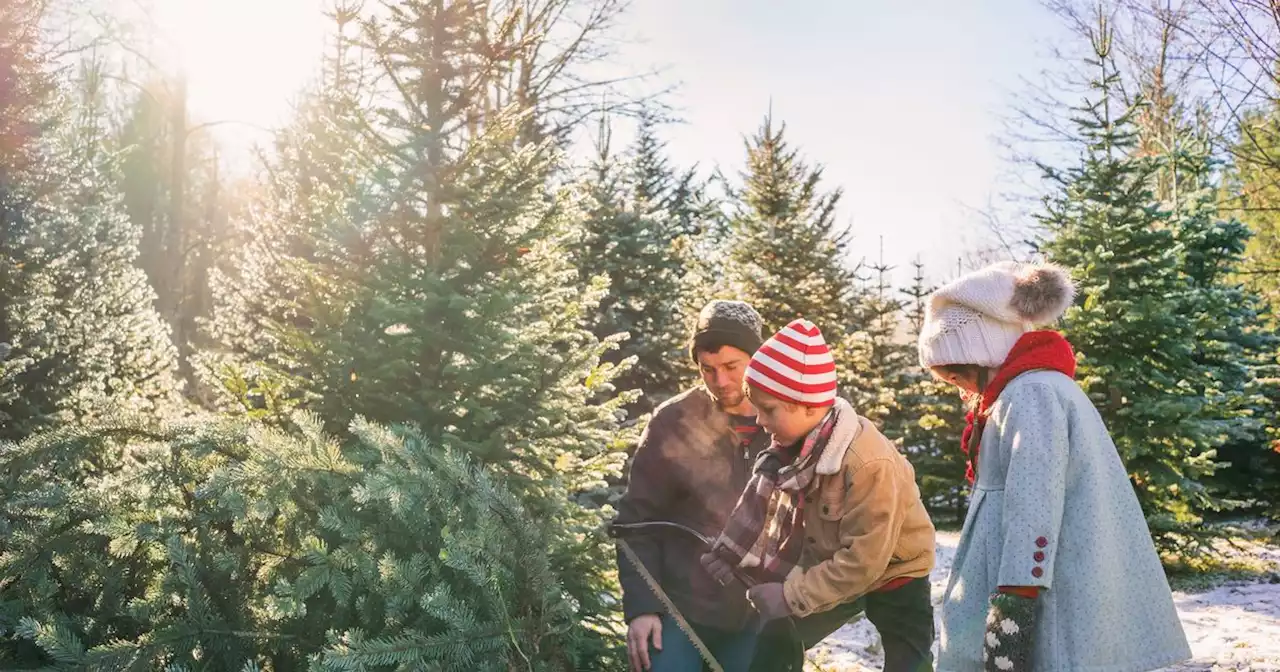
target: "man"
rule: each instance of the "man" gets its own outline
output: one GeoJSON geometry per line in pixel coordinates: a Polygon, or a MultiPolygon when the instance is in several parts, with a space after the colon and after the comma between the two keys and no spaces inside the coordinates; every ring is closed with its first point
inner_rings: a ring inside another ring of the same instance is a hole
{"type": "MultiPolygon", "coordinates": [[[[751,357],[762,343],[762,319],[752,307],[740,301],[712,301],[701,311],[689,344],[689,354],[701,371],[702,384],[665,402],[656,409],[638,445],[616,523],[663,521],[682,524],[710,537],[718,536],[748,481],[757,454],[768,446],[768,439],[755,422],[755,412],[743,393],[743,377],[751,357]]],[[[684,531],[659,527],[654,530],[627,534],[627,541],[726,672],[746,672],[755,649],[755,634],[747,625],[753,612],[740,585],[722,586],[703,569],[698,558],[707,550],[702,541],[684,531]]],[[[620,552],[618,561],[625,617],[628,623],[628,650],[633,672],[701,672],[702,658],[631,563],[620,552]]]]}

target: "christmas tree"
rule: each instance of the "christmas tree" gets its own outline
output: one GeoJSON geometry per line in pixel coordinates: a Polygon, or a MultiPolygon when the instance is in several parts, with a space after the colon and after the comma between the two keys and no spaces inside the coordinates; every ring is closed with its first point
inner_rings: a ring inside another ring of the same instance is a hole
{"type": "Polygon", "coordinates": [[[656,134],[656,122],[652,116],[642,117],[636,140],[628,156],[620,156],[612,150],[609,118],[602,119],[592,166],[580,187],[585,214],[579,242],[570,248],[582,283],[588,287],[598,275],[609,278],[609,289],[592,319],[592,330],[601,340],[625,333],[628,339],[606,360],[617,363],[633,357],[633,365],[615,381],[619,389],[644,391],[639,411],[645,412],[679,391],[688,367],[684,353],[684,322],[679,300],[686,267],[687,238],[695,233],[698,186],[691,171],[681,174],[671,168],[656,134]]]}
{"type": "Polygon", "coordinates": [[[13,439],[60,421],[91,418],[123,409],[131,412],[168,413],[178,406],[174,353],[166,328],[153,309],[154,296],[144,274],[133,265],[138,252],[138,232],[125,215],[115,190],[116,158],[104,150],[101,70],[95,62],[84,63],[75,81],[58,88],[37,56],[38,5],[0,4],[0,179],[0,337],[7,355],[0,359],[0,438],[13,439]]]}
{"type": "Polygon", "coordinates": [[[730,190],[732,209],[727,229],[725,271],[730,292],[757,307],[767,330],[778,328],[801,316],[814,322],[821,329],[835,356],[841,391],[857,408],[877,408],[881,392],[871,361],[872,339],[865,330],[868,321],[856,271],[848,265],[849,232],[836,224],[835,213],[842,191],[821,191],[822,167],[810,167],[786,141],[784,124],[775,128],[772,118],[767,116],[755,135],[745,141],[747,164],[736,187],[730,190]]]}
{"type": "Polygon", "coordinates": [[[429,442],[466,454],[501,476],[530,514],[555,525],[548,552],[576,565],[566,586],[587,621],[609,612],[608,554],[598,527],[609,512],[567,503],[606,490],[606,477],[619,473],[628,437],[619,426],[634,395],[619,393],[612,381],[620,367],[600,361],[618,339],[599,339],[589,330],[608,281],[593,277],[585,289],[567,251],[585,218],[569,191],[553,184],[564,164],[552,141],[528,142],[530,108],[476,111],[460,86],[476,86],[455,63],[484,56],[466,37],[471,16],[444,11],[433,3],[406,3],[390,16],[368,20],[341,17],[361,26],[362,40],[377,36],[378,68],[359,77],[347,77],[341,50],[331,58],[326,85],[278,141],[280,159],[269,166],[265,195],[246,229],[255,234],[239,265],[223,275],[216,286],[219,302],[209,329],[221,345],[205,357],[205,370],[222,383],[234,407],[289,425],[289,408],[304,408],[323,418],[327,430],[340,436],[357,417],[385,424],[413,423],[429,442]],[[357,105],[365,78],[401,81],[394,104],[371,109],[357,105]],[[431,33],[412,30],[415,25],[437,26],[431,33]]]}
{"type": "Polygon", "coordinates": [[[949,515],[957,524],[963,520],[967,493],[967,484],[964,479],[966,459],[961,447],[961,438],[965,423],[965,411],[958,390],[953,386],[936,379],[919,365],[914,345],[918,340],[924,321],[928,299],[934,288],[926,284],[923,264],[917,260],[913,265],[915,271],[912,285],[902,291],[906,299],[902,304],[912,346],[912,359],[898,386],[897,405],[901,410],[892,418],[892,429],[915,470],[922,498],[936,519],[949,515]]]}
{"type": "Polygon", "coordinates": [[[1095,98],[1077,113],[1078,132],[1088,141],[1080,165],[1064,171],[1046,170],[1046,176],[1057,185],[1057,192],[1046,199],[1041,222],[1051,237],[1042,248],[1051,260],[1071,268],[1079,289],[1079,301],[1065,316],[1065,331],[1081,357],[1077,378],[1098,407],[1128,469],[1152,530],[1166,546],[1175,538],[1165,533],[1189,531],[1212,501],[1202,482],[1216,467],[1215,450],[1227,437],[1197,383],[1201,367],[1197,360],[1198,324],[1191,318],[1197,298],[1183,272],[1184,251],[1168,212],[1160,207],[1152,190],[1158,162],[1132,154],[1136,141],[1133,106],[1116,112],[1113,90],[1118,80],[1110,61],[1111,36],[1106,28],[1094,37],[1098,75],[1094,84],[1095,98]]]}
{"type": "Polygon", "coordinates": [[[1272,449],[1270,431],[1280,410],[1280,382],[1277,377],[1280,336],[1267,318],[1264,303],[1258,292],[1240,280],[1252,232],[1239,219],[1222,216],[1217,180],[1219,164],[1213,157],[1209,138],[1193,129],[1181,129],[1161,161],[1171,185],[1168,208],[1173,212],[1172,226],[1183,253],[1183,269],[1191,290],[1184,318],[1193,321],[1198,333],[1195,358],[1200,376],[1192,381],[1206,401],[1206,416],[1214,418],[1226,439],[1217,453],[1224,466],[1212,481],[1225,503],[1257,509],[1277,500],[1276,475],[1280,473],[1280,455],[1272,449]]]}
{"type": "Polygon", "coordinates": [[[896,297],[890,281],[890,274],[893,268],[885,263],[881,254],[881,259],[867,268],[873,275],[873,284],[867,292],[861,306],[868,353],[867,369],[857,374],[858,389],[868,391],[857,408],[859,414],[879,424],[889,437],[896,440],[903,438],[905,434],[903,424],[912,422],[915,409],[903,406],[898,394],[907,389],[919,367],[915,340],[908,342],[907,334],[901,332],[904,303],[896,297]]]}
{"type": "Polygon", "coordinates": [[[5,669],[366,670],[426,669],[531,670],[617,669],[616,657],[591,606],[571,597],[581,570],[574,549],[557,542],[561,515],[533,515],[493,472],[477,467],[467,454],[433,444],[415,429],[355,422],[344,439],[324,434],[318,417],[299,413],[288,433],[253,421],[218,419],[166,424],[119,422],[87,429],[69,428],[0,447],[0,464],[9,476],[0,486],[0,586],[0,666],[5,669]]]}

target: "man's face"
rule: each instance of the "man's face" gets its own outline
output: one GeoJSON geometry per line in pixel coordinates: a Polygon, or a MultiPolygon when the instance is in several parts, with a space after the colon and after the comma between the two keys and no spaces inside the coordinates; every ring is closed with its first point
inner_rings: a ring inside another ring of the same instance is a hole
{"type": "Polygon", "coordinates": [[[721,408],[731,408],[741,405],[745,400],[743,389],[743,379],[750,357],[747,353],[732,346],[723,346],[716,353],[698,352],[697,356],[702,378],[706,388],[721,408]]]}

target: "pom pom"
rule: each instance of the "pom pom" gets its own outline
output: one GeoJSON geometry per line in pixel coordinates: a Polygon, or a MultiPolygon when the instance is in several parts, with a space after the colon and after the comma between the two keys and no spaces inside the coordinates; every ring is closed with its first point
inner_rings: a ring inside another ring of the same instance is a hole
{"type": "Polygon", "coordinates": [[[1056,265],[1045,264],[1024,267],[1016,276],[1015,285],[1010,307],[1026,322],[1037,325],[1052,323],[1062,316],[1071,305],[1075,297],[1075,288],[1066,269],[1056,265]]]}

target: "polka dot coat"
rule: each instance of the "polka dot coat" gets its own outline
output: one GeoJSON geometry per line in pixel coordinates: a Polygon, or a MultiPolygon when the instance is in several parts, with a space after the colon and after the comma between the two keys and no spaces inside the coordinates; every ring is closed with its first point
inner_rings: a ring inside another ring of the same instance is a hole
{"type": "Polygon", "coordinates": [[[989,596],[1000,586],[1037,586],[1044,589],[1038,601],[1038,625],[1032,669],[1107,672],[1138,672],[1163,667],[1190,658],[1190,649],[1174,608],[1171,592],[1125,469],[1097,410],[1073,379],[1054,371],[1036,371],[1021,375],[1009,384],[994,405],[980,444],[977,478],[942,607],[938,670],[983,670],[982,647],[989,596]]]}

